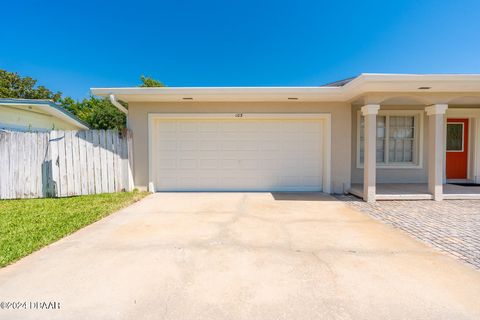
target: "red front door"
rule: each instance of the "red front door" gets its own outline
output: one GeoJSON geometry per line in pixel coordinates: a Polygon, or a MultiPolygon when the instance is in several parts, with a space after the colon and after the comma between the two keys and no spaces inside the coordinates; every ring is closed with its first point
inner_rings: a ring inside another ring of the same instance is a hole
{"type": "Polygon", "coordinates": [[[447,119],[446,146],[446,175],[447,179],[467,179],[468,157],[468,119],[454,119],[450,118],[447,119]]]}

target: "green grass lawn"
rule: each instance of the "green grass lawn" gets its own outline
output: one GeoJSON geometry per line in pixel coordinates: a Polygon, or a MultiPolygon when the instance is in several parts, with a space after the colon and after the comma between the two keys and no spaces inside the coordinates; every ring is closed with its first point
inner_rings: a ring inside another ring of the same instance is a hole
{"type": "Polygon", "coordinates": [[[69,234],[139,200],[149,193],[143,192],[122,192],[120,193],[93,195],[63,198],[8,200],[0,200],[0,267],[5,266],[69,234]]]}

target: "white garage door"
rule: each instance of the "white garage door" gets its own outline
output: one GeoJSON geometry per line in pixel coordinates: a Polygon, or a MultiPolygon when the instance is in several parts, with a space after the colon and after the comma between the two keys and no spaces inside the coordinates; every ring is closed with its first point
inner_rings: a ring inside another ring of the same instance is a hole
{"type": "Polygon", "coordinates": [[[200,115],[164,116],[152,117],[150,124],[150,143],[151,151],[150,162],[151,180],[156,191],[322,191],[324,160],[324,119],[312,116],[238,115],[200,115]]]}

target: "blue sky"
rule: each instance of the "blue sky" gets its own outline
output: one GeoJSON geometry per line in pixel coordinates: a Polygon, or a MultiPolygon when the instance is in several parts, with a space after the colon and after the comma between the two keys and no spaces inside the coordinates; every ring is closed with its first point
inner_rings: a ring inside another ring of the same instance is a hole
{"type": "Polygon", "coordinates": [[[464,0],[340,1],[285,1],[281,0],[195,1],[122,1],[39,1],[4,1],[2,18],[0,22],[0,68],[34,77],[43,85],[76,98],[88,97],[90,87],[125,86],[136,86],[142,73],[157,78],[170,86],[315,86],[366,72],[405,73],[480,73],[480,0],[464,0]]]}

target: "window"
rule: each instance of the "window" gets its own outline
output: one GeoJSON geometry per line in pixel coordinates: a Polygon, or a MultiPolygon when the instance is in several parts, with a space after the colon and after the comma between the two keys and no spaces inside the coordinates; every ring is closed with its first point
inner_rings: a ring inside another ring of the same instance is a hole
{"type": "Polygon", "coordinates": [[[412,163],[413,159],[415,136],[415,116],[390,116],[389,139],[389,160],[392,162],[408,162],[412,163]]]}
{"type": "MultiPolygon", "coordinates": [[[[377,115],[376,132],[376,162],[379,167],[406,167],[419,166],[421,161],[421,154],[420,150],[421,144],[421,130],[422,112],[412,111],[382,111],[377,115]]],[[[358,151],[357,163],[359,168],[363,165],[364,157],[364,117],[359,113],[358,151]]]]}
{"type": "Polygon", "coordinates": [[[447,140],[446,147],[447,151],[463,151],[463,144],[464,128],[463,123],[448,123],[447,126],[447,140]]]}

